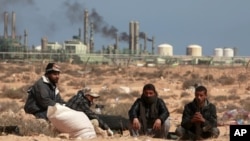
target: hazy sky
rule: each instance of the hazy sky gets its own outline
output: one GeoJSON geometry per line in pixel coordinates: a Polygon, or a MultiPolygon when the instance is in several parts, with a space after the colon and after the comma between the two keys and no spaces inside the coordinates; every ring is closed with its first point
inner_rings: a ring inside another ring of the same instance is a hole
{"type": "MultiPolygon", "coordinates": [[[[28,42],[29,46],[34,45],[40,45],[41,37],[47,37],[50,42],[58,41],[60,44],[65,40],[71,39],[73,35],[78,35],[79,28],[83,29],[83,11],[88,9],[89,15],[96,16],[92,19],[100,29],[106,27],[110,34],[105,33],[101,31],[96,31],[94,35],[95,49],[99,49],[103,46],[114,44],[115,40],[112,35],[115,33],[129,33],[129,21],[138,21],[140,26],[140,32],[145,32],[149,38],[155,37],[155,47],[163,43],[167,43],[173,46],[173,51],[174,55],[185,55],[187,46],[191,44],[197,44],[202,46],[203,55],[212,55],[215,48],[221,48],[228,47],[230,48],[237,47],[239,51],[239,56],[250,56],[250,0],[172,0],[83,0],[0,0],[0,13],[8,11],[11,19],[11,13],[13,10],[16,14],[16,20],[17,34],[23,36],[25,28],[28,32],[28,42]]],[[[3,15],[0,19],[0,35],[3,35],[4,26],[3,25],[3,15]]],[[[128,42],[120,42],[120,48],[128,47],[128,42]]],[[[151,42],[147,42],[148,51],[151,51],[151,42]]],[[[143,45],[143,39],[139,42],[143,45]]],[[[9,27],[9,35],[10,33],[10,25],[9,27]]]]}

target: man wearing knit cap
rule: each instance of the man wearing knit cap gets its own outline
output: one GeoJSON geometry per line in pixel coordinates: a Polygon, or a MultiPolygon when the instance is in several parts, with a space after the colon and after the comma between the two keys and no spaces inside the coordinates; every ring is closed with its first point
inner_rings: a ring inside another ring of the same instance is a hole
{"type": "Polygon", "coordinates": [[[36,118],[42,118],[48,120],[47,117],[47,112],[48,106],[53,106],[57,103],[65,104],[64,100],[61,98],[57,84],[59,80],[60,72],[60,67],[55,63],[48,63],[45,70],[45,74],[30,87],[27,91],[28,95],[24,108],[25,112],[29,114],[33,114],[36,118]]]}

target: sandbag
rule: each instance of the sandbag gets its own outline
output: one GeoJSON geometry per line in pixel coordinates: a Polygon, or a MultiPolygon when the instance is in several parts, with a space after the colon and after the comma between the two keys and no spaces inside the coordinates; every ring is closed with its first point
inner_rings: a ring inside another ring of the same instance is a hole
{"type": "Polygon", "coordinates": [[[74,138],[91,139],[96,137],[96,133],[94,128],[89,119],[86,115],[85,113],[71,109],[58,103],[53,106],[49,106],[48,109],[47,116],[50,122],[54,125],[56,129],[63,133],[68,133],[70,138],[74,138]]]}

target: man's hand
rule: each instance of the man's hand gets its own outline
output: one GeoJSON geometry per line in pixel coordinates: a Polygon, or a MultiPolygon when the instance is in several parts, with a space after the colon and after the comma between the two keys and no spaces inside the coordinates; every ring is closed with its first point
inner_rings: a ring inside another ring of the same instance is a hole
{"type": "Polygon", "coordinates": [[[160,119],[156,119],[153,126],[153,130],[160,130],[161,128],[161,120],[160,119]]]}
{"type": "Polygon", "coordinates": [[[113,136],[114,135],[113,131],[109,128],[108,130],[107,128],[107,132],[108,136],[113,136]]]}
{"type": "Polygon", "coordinates": [[[200,112],[196,112],[191,120],[191,122],[198,123],[196,122],[204,123],[205,121],[205,120],[200,112]]]}
{"type": "Polygon", "coordinates": [[[132,127],[133,125],[133,129],[138,130],[142,127],[141,126],[138,118],[134,118],[133,120],[132,127]]]}

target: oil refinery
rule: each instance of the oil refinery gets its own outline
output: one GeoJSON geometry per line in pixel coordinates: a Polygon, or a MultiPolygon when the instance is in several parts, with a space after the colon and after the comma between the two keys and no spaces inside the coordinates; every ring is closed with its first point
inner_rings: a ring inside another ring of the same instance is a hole
{"type": "Polygon", "coordinates": [[[4,32],[0,34],[0,54],[1,60],[22,60],[37,61],[43,59],[48,59],[51,61],[58,61],[62,62],[71,60],[75,63],[81,63],[85,62],[97,64],[110,64],[121,65],[131,63],[137,65],[142,64],[142,66],[159,65],[157,64],[166,65],[193,64],[222,65],[232,65],[233,64],[244,65],[249,62],[249,58],[238,56],[238,48],[215,48],[212,56],[203,56],[202,51],[202,46],[195,44],[186,45],[186,55],[180,56],[174,55],[174,47],[168,43],[164,43],[157,46],[155,44],[155,37],[148,38],[147,34],[144,32],[140,32],[139,21],[129,21],[128,28],[129,34],[115,35],[115,43],[112,45],[103,46],[100,50],[95,52],[95,43],[94,39],[95,29],[94,27],[95,23],[90,23],[88,13],[86,9],[83,14],[83,32],[80,27],[77,36],[72,36],[72,39],[66,40],[61,44],[57,42],[52,42],[46,37],[41,37],[41,46],[34,46],[30,47],[27,43],[28,38],[28,34],[26,30],[24,30],[23,35],[16,35],[16,16],[15,12],[11,12],[11,20],[9,20],[9,13],[5,11],[3,15],[4,23],[4,32]],[[128,42],[128,48],[120,48],[119,43],[122,39],[128,42]],[[11,25],[11,30],[9,35],[9,25],[11,25]],[[142,43],[140,43],[140,39],[144,39],[142,43]],[[148,43],[150,43],[150,47],[148,47],[148,43]]]}

